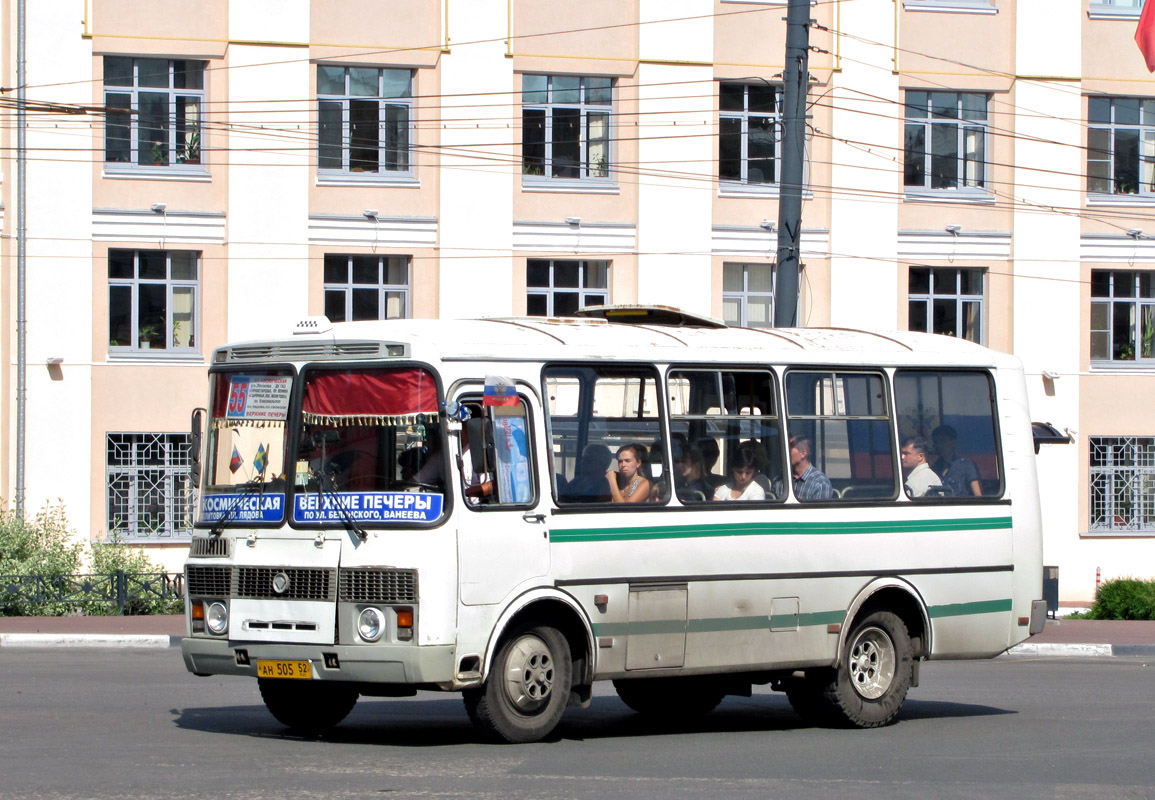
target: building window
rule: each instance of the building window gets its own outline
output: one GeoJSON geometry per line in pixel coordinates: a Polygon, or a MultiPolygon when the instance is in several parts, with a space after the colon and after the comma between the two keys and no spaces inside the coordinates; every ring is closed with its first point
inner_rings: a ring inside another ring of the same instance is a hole
{"type": "Polygon", "coordinates": [[[190,479],[190,435],[185,433],[109,433],[106,438],[107,502],[107,531],[123,539],[140,540],[170,539],[191,536],[193,506],[190,479]]]}
{"type": "Polygon", "coordinates": [[[774,270],[771,264],[755,264],[725,263],[723,267],[723,320],[730,325],[755,328],[773,327],[774,285],[774,270]]]}
{"type": "Polygon", "coordinates": [[[1090,453],[1090,530],[1118,532],[1131,531],[1155,531],[1155,437],[1089,437],[1090,453]]]}
{"type": "Polygon", "coordinates": [[[609,177],[610,149],[610,121],[612,110],[612,80],[607,78],[550,75],[523,75],[522,171],[524,176],[560,179],[604,179],[609,177]]]}
{"type": "Polygon", "coordinates": [[[1155,359],[1155,272],[1093,270],[1091,276],[1091,361],[1124,361],[1131,362],[1155,359]]]}
{"type": "Polygon", "coordinates": [[[531,316],[567,316],[587,306],[604,304],[608,302],[608,280],[609,262],[577,260],[546,260],[530,259],[527,263],[527,313],[531,316]]]}
{"type": "Polygon", "coordinates": [[[1141,9],[1143,4],[1143,0],[1091,0],[1091,5],[1107,6],[1119,8],[1136,9],[1141,9]]]}
{"type": "Polygon", "coordinates": [[[197,166],[202,163],[202,116],[205,61],[105,56],[104,61],[104,76],[106,116],[105,135],[105,161],[111,164],[141,167],[197,166]]]}
{"type": "Polygon", "coordinates": [[[409,258],[404,256],[328,255],[324,256],[324,301],[325,315],[333,322],[405,318],[410,315],[409,258]]]}
{"type": "Polygon", "coordinates": [[[1155,194],[1155,99],[1091,97],[1087,99],[1089,120],[1087,158],[1088,191],[1093,193],[1149,196],[1155,194]]]}
{"type": "Polygon", "coordinates": [[[721,84],[720,92],[719,178],[724,181],[736,181],[745,184],[765,184],[777,182],[781,153],[781,88],[762,84],[721,84]]]}
{"type": "Polygon", "coordinates": [[[983,189],[986,181],[987,113],[988,96],[984,94],[947,92],[906,91],[905,96],[905,186],[912,189],[940,190],[983,189]]]}
{"type": "Polygon", "coordinates": [[[909,330],[953,336],[978,343],[983,342],[983,288],[984,270],[976,268],[933,268],[911,267],[908,278],[909,310],[909,330]]]}
{"type": "Polygon", "coordinates": [[[388,175],[411,175],[411,122],[413,107],[411,70],[332,66],[321,65],[317,73],[318,117],[318,169],[351,174],[388,175]]]}
{"type": "Polygon", "coordinates": [[[109,295],[109,347],[112,352],[144,351],[195,352],[197,345],[197,298],[199,290],[199,253],[192,251],[139,251],[109,250],[108,261],[109,295]]]}

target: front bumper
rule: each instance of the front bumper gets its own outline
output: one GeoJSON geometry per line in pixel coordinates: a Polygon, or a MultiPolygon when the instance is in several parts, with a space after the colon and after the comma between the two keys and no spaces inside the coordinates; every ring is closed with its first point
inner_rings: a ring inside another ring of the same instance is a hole
{"type": "Polygon", "coordinates": [[[257,659],[288,660],[309,660],[314,678],[320,680],[393,685],[436,685],[445,689],[459,688],[454,679],[454,647],[450,645],[382,645],[366,646],[299,644],[290,645],[203,638],[190,636],[183,639],[181,645],[183,659],[188,670],[196,675],[232,675],[257,677],[257,659]],[[339,667],[332,668],[326,666],[325,654],[335,654],[339,667]],[[238,663],[236,653],[239,649],[247,652],[248,664],[238,663]]]}

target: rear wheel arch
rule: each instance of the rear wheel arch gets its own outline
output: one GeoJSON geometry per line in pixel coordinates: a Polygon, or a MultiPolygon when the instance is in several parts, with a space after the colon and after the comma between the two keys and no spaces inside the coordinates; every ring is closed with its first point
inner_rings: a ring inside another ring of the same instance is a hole
{"type": "Polygon", "coordinates": [[[905,625],[910,636],[914,658],[919,659],[928,657],[931,651],[931,629],[926,605],[918,591],[907,582],[896,579],[880,579],[864,587],[848,610],[841,632],[838,652],[841,654],[847,643],[846,639],[858,621],[878,611],[889,611],[899,617],[905,625]]]}

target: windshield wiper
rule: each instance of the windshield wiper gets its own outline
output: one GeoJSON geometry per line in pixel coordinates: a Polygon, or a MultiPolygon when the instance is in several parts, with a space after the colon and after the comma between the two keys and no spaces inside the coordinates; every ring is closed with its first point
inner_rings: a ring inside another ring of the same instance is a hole
{"type": "Polygon", "coordinates": [[[259,490],[261,495],[263,495],[264,482],[259,479],[244,483],[238,484],[235,486],[244,490],[237,496],[235,501],[228,509],[222,517],[210,530],[210,535],[214,536],[218,536],[222,535],[224,528],[232,519],[236,511],[241,507],[243,500],[259,490]]]}

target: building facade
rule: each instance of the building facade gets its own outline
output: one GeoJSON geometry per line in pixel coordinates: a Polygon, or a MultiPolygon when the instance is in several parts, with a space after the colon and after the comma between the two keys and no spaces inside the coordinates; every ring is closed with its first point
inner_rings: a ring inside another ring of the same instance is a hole
{"type": "MultiPolygon", "coordinates": [[[[772,324],[786,0],[405,0],[192,0],[180,8],[139,0],[39,0],[27,3],[26,509],[61,497],[82,536],[119,535],[176,570],[190,537],[187,446],[190,410],[205,401],[207,358],[223,342],[277,335],[303,316],[443,318],[564,313],[595,303],[662,303],[752,326],[772,324]]],[[[1141,0],[838,0],[814,4],[799,309],[800,324],[929,330],[1019,354],[1028,368],[1033,417],[1071,435],[1071,445],[1045,445],[1038,456],[1046,524],[1045,562],[1059,566],[1063,599],[1090,600],[1097,577],[1155,576],[1155,293],[1155,86],[1132,39],[1141,0]]],[[[17,351],[15,91],[4,91],[3,102],[0,429],[0,497],[15,492],[17,351]]],[[[16,85],[16,2],[3,0],[3,86],[16,85]]]]}

